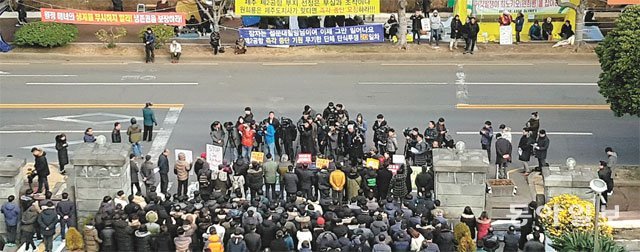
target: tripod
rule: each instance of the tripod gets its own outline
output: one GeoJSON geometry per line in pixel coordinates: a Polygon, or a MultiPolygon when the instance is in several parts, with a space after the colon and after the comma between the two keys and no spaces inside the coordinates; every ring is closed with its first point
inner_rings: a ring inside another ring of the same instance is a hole
{"type": "Polygon", "coordinates": [[[235,139],[233,135],[233,132],[229,131],[228,132],[227,139],[225,145],[223,149],[223,157],[226,156],[227,151],[228,147],[231,147],[232,151],[232,162],[236,160],[237,159],[237,155],[236,150],[237,152],[237,147],[235,143],[235,139]]]}

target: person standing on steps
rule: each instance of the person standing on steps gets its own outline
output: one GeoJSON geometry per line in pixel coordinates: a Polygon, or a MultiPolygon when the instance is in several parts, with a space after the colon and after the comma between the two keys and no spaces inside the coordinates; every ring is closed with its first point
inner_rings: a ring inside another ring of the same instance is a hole
{"type": "Polygon", "coordinates": [[[7,198],[7,202],[2,205],[1,211],[4,216],[7,234],[7,240],[6,247],[15,247],[16,245],[17,227],[19,220],[21,217],[20,210],[20,206],[14,202],[15,198],[15,195],[11,195],[7,198]]]}
{"type": "Polygon", "coordinates": [[[153,129],[154,125],[157,126],[156,117],[155,119],[155,114],[151,107],[153,106],[152,102],[147,102],[144,109],[143,110],[143,122],[144,128],[143,139],[141,140],[150,142],[152,141],[153,129]]]}
{"type": "Polygon", "coordinates": [[[68,149],[68,144],[66,139],[66,135],[63,133],[61,134],[56,136],[55,141],[56,139],[56,143],[55,147],[57,151],[57,153],[59,164],[59,168],[61,175],[65,175],[66,171],[64,166],[68,164],[69,163],[68,154],[67,147],[68,149]]]}
{"type": "Polygon", "coordinates": [[[155,54],[154,54],[156,39],[155,35],[152,30],[149,26],[146,31],[144,35],[144,39],[143,41],[145,45],[145,56],[146,54],[145,62],[147,63],[151,62],[153,63],[155,59],[155,54]]]}
{"type": "Polygon", "coordinates": [[[546,160],[547,152],[549,147],[549,143],[550,143],[549,139],[546,135],[546,131],[543,129],[538,132],[540,133],[539,134],[536,143],[534,144],[534,148],[538,162],[538,168],[541,172],[543,166],[547,166],[546,160]]]}
{"type": "Polygon", "coordinates": [[[43,193],[43,187],[47,191],[49,191],[48,177],[50,173],[48,162],[46,158],[46,153],[41,149],[37,147],[31,148],[31,152],[35,158],[35,163],[34,165],[36,174],[38,177],[38,188],[36,193],[43,193]]]}

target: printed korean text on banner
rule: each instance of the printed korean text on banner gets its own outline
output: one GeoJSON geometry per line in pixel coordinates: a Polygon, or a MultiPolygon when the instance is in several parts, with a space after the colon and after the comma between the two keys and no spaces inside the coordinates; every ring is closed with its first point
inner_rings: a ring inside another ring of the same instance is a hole
{"type": "Polygon", "coordinates": [[[264,153],[262,152],[251,152],[251,154],[250,161],[253,162],[263,163],[264,161],[264,153]]]}
{"type": "Polygon", "coordinates": [[[175,160],[178,160],[178,157],[180,153],[183,153],[185,156],[185,160],[190,163],[193,164],[193,155],[191,150],[175,149],[175,160]]]}
{"type": "Polygon", "coordinates": [[[476,15],[480,16],[485,15],[501,15],[506,10],[510,12],[515,18],[515,14],[521,12],[526,16],[530,14],[537,15],[564,15],[570,8],[562,8],[558,6],[556,0],[522,0],[518,1],[506,0],[474,0],[473,4],[476,10],[477,10],[476,15]]]}
{"type": "Polygon", "coordinates": [[[510,26],[500,26],[500,45],[509,45],[513,44],[512,39],[512,27],[510,26]]]}
{"type": "Polygon", "coordinates": [[[350,0],[346,1],[338,0],[236,0],[234,9],[237,15],[246,16],[315,16],[338,15],[353,15],[376,14],[380,14],[380,0],[350,0]]]}
{"type": "Polygon", "coordinates": [[[317,158],[316,161],[316,166],[319,170],[320,169],[328,167],[329,163],[329,160],[327,159],[317,158]]]}
{"type": "Polygon", "coordinates": [[[60,9],[55,9],[41,8],[41,22],[51,22],[77,24],[89,24],[112,25],[135,25],[158,24],[165,24],[175,26],[184,26],[186,21],[184,15],[180,13],[170,12],[123,12],[101,11],[80,10],[60,9]]]}
{"type": "Polygon", "coordinates": [[[241,28],[239,31],[240,36],[245,39],[247,46],[264,46],[287,45],[297,46],[314,45],[341,44],[372,43],[379,43],[384,42],[384,28],[382,24],[374,24],[370,25],[366,25],[345,27],[327,28],[299,29],[287,30],[265,29],[241,28]]]}
{"type": "Polygon", "coordinates": [[[367,158],[366,163],[366,167],[370,167],[374,169],[378,169],[379,167],[379,160],[374,158],[367,158]]]}
{"type": "Polygon", "coordinates": [[[219,164],[220,166],[223,162],[223,149],[222,147],[209,144],[207,144],[206,147],[206,160],[209,164],[210,165],[210,169],[216,169],[217,171],[219,164]]]}
{"type": "Polygon", "coordinates": [[[406,160],[404,155],[393,155],[392,158],[393,163],[396,164],[403,164],[407,161],[406,160]]]}
{"type": "Polygon", "coordinates": [[[311,154],[305,154],[301,153],[297,155],[299,156],[298,157],[296,163],[303,164],[308,164],[312,163],[311,154]]]}
{"type": "Polygon", "coordinates": [[[394,176],[396,175],[398,170],[399,170],[400,166],[401,165],[396,164],[392,164],[388,166],[388,170],[390,170],[394,176]]]}

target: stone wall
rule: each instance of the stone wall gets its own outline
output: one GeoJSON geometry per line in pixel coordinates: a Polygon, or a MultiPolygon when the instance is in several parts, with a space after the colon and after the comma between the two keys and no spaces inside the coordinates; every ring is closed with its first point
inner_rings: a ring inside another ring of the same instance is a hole
{"type": "Polygon", "coordinates": [[[109,195],[113,197],[117,191],[122,190],[128,195],[130,191],[129,158],[130,144],[108,144],[101,145],[88,143],[80,146],[73,154],[70,159],[73,169],[69,175],[68,186],[74,192],[77,206],[78,216],[78,221],[81,222],[83,218],[96,212],[104,196],[109,195]]]}
{"type": "Polygon", "coordinates": [[[573,169],[569,169],[568,167],[555,167],[544,167],[542,173],[544,180],[544,190],[547,202],[551,198],[563,194],[573,194],[583,199],[591,201],[595,199],[594,195],[590,193],[589,182],[597,177],[597,167],[591,166],[578,166],[573,169]]]}
{"type": "Polygon", "coordinates": [[[479,213],[485,208],[485,190],[486,174],[490,165],[485,151],[481,150],[467,150],[461,154],[456,154],[454,150],[444,149],[437,149],[433,151],[434,161],[435,181],[435,197],[441,201],[441,208],[445,210],[445,217],[452,220],[458,220],[460,215],[463,211],[465,206],[470,206],[474,212],[479,213]]]}
{"type": "MultiPolygon", "coordinates": [[[[19,203],[20,194],[19,193],[24,181],[25,176],[25,172],[22,168],[26,165],[26,160],[18,158],[10,157],[0,157],[0,205],[1,205],[7,202],[7,198],[11,195],[16,196],[14,202],[19,203]]],[[[3,214],[0,214],[0,233],[6,233],[6,228],[3,214]]]]}

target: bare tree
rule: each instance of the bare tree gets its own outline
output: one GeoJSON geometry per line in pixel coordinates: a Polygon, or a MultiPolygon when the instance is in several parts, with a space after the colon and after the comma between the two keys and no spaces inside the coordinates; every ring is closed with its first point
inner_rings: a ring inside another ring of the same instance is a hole
{"type": "MultiPolygon", "coordinates": [[[[219,26],[220,20],[223,15],[224,8],[226,7],[227,1],[228,0],[222,0],[219,5],[220,6],[216,6],[216,1],[212,0],[212,6],[210,11],[204,11],[211,21],[213,25],[213,31],[218,32],[219,32],[219,26]]],[[[203,10],[207,10],[209,8],[204,8],[203,4],[200,0],[196,0],[197,5],[198,4],[199,8],[203,10]]]]}
{"type": "Polygon", "coordinates": [[[401,49],[407,50],[407,19],[406,14],[407,0],[398,0],[398,18],[399,22],[398,37],[398,43],[401,49]]]}
{"type": "Polygon", "coordinates": [[[587,0],[581,0],[578,6],[570,1],[560,0],[556,0],[557,5],[561,7],[569,8],[575,11],[576,13],[575,36],[575,46],[574,50],[577,51],[582,44],[584,44],[583,38],[584,30],[584,19],[586,11],[587,4],[587,0]]]}

